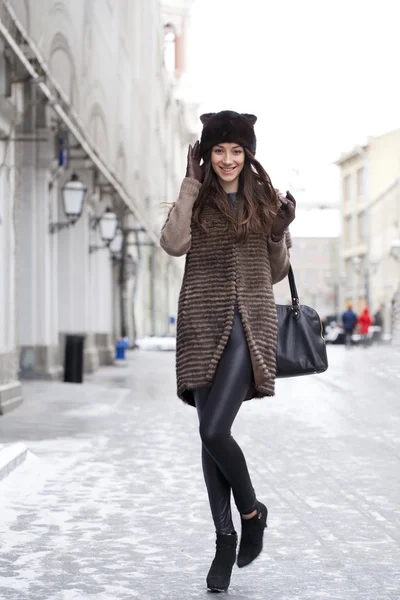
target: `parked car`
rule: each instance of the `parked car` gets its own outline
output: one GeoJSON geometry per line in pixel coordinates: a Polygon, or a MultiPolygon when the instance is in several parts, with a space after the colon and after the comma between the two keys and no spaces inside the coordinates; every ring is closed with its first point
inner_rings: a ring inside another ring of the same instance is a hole
{"type": "Polygon", "coordinates": [[[343,328],[335,321],[332,321],[325,325],[324,331],[324,335],[326,343],[337,344],[345,344],[345,333],[343,328]]]}
{"type": "MultiPolygon", "coordinates": [[[[327,343],[336,344],[345,344],[345,333],[342,325],[334,321],[330,321],[324,328],[325,332],[324,336],[327,343]]],[[[370,344],[381,341],[388,341],[382,339],[381,332],[381,326],[370,326],[368,334],[368,340],[370,344]]],[[[359,333],[355,332],[352,336],[352,344],[357,345],[361,341],[362,337],[359,333]]]]}

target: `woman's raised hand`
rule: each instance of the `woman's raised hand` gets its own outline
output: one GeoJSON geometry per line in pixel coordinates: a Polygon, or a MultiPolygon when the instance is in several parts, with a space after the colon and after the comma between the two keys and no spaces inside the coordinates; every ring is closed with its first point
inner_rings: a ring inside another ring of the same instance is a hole
{"type": "Polygon", "coordinates": [[[285,197],[280,193],[277,194],[281,202],[280,208],[272,224],[271,233],[274,239],[278,239],[282,238],[285,231],[289,226],[295,218],[296,203],[295,199],[288,190],[285,197]]]}
{"type": "Polygon", "coordinates": [[[200,165],[200,159],[201,161],[200,152],[200,144],[197,139],[193,147],[189,144],[187,159],[187,164],[186,177],[194,179],[202,183],[204,176],[203,169],[200,165]]]}

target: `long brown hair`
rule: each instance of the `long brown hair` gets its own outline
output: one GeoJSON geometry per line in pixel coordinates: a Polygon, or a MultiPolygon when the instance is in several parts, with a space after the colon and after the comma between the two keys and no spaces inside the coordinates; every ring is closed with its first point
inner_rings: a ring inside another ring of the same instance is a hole
{"type": "Polygon", "coordinates": [[[237,195],[238,209],[237,215],[232,212],[228,196],[220,183],[211,163],[211,150],[204,159],[204,180],[193,209],[193,220],[207,232],[203,217],[204,207],[210,203],[226,217],[228,230],[232,230],[240,241],[246,240],[250,233],[256,233],[269,232],[273,221],[278,211],[279,205],[279,199],[268,175],[262,166],[248,150],[244,147],[245,157],[244,166],[239,176],[239,182],[237,195]]]}

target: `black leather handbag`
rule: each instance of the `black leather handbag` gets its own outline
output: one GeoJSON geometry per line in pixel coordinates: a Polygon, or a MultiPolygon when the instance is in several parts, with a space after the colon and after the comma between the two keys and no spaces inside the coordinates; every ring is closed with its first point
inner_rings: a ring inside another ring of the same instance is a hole
{"type": "Polygon", "coordinates": [[[288,274],[292,303],[288,305],[276,305],[278,320],[277,369],[276,377],[281,378],[320,373],[327,371],[328,363],[325,340],[323,336],[323,327],[318,313],[311,307],[304,305],[300,305],[293,271],[291,266],[288,274]]]}

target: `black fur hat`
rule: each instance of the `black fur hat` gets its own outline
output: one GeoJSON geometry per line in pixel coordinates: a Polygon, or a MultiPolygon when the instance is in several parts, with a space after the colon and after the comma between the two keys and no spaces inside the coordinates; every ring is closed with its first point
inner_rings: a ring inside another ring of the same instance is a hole
{"type": "Polygon", "coordinates": [[[254,130],[254,125],[257,120],[257,116],[250,114],[240,114],[236,112],[227,110],[216,113],[207,113],[200,116],[200,119],[203,124],[203,129],[200,144],[200,151],[202,158],[214,146],[220,143],[236,143],[248,149],[254,156],[256,151],[256,138],[254,130]]]}

